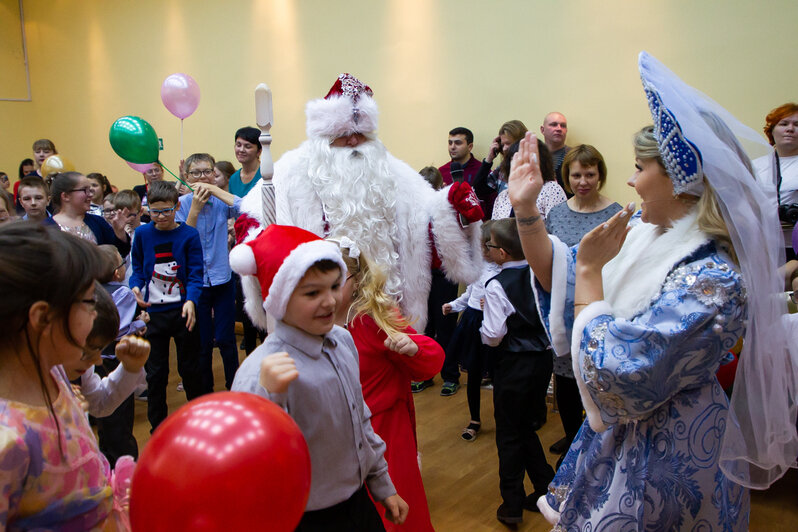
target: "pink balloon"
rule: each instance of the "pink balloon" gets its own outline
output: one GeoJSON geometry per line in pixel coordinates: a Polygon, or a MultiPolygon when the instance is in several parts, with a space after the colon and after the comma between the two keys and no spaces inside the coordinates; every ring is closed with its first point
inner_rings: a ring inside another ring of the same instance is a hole
{"type": "Polygon", "coordinates": [[[198,106],[200,101],[200,90],[198,85],[194,79],[189,75],[181,73],[176,73],[167,77],[164,81],[161,88],[161,98],[166,108],[174,115],[181,119],[185,119],[194,113],[198,106]]]}
{"type": "Polygon", "coordinates": [[[131,168],[137,172],[141,173],[145,173],[148,169],[149,170],[152,165],[152,163],[142,164],[133,163],[128,161],[126,161],[127,165],[131,168]]]}

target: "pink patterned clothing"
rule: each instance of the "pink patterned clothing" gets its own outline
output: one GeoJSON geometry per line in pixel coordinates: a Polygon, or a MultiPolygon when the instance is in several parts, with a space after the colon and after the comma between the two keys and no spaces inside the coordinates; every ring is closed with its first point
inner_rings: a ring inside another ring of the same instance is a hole
{"type": "Polygon", "coordinates": [[[127,517],[118,506],[115,510],[109,464],[100,452],[86,416],[72,390],[62,367],[57,365],[50,372],[58,387],[59,393],[52,406],[58,421],[58,427],[46,406],[33,406],[0,398],[0,530],[16,531],[27,530],[58,530],[63,532],[92,530],[111,531],[124,529],[123,520],[127,517]]]}
{"type": "MultiPolygon", "coordinates": [[[[547,217],[549,211],[555,206],[566,201],[567,197],[561,186],[555,181],[550,181],[543,184],[536,203],[539,212],[544,219],[547,217]]],[[[511,217],[512,207],[510,203],[507,188],[497,195],[493,208],[492,219],[499,219],[511,217]]]]}

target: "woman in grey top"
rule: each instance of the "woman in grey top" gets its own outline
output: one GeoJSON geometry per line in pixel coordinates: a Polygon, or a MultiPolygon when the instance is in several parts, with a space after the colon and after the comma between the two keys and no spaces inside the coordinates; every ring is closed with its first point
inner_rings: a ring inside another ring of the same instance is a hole
{"type": "MultiPolygon", "coordinates": [[[[565,156],[562,167],[563,182],[567,193],[574,195],[570,199],[553,207],[545,220],[546,228],[549,233],[556,236],[569,247],[579,243],[584,235],[622,209],[622,206],[599,193],[605,183],[607,171],[604,160],[600,152],[594,146],[582,144],[569,151],[565,156]]],[[[564,456],[583,422],[583,407],[572,368],[571,356],[558,357],[554,356],[554,366],[556,399],[565,433],[565,436],[550,447],[550,452],[564,456]]]]}

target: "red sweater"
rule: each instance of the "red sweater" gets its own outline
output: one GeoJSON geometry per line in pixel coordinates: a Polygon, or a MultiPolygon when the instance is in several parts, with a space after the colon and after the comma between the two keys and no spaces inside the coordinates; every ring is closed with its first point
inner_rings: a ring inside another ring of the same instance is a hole
{"type": "Polygon", "coordinates": [[[374,430],[386,443],[385,457],[390,475],[399,495],[408,503],[411,509],[404,525],[399,528],[382,517],[386,530],[432,531],[428,508],[417,460],[417,442],[415,428],[415,414],[410,386],[411,380],[425,380],[431,378],[440,371],[444,360],[444,350],[438,343],[408,327],[405,331],[419,347],[418,353],[411,357],[388,350],[384,345],[387,336],[370,316],[360,316],[348,325],[358,351],[360,363],[360,377],[364,399],[372,414],[371,422],[374,430]]]}

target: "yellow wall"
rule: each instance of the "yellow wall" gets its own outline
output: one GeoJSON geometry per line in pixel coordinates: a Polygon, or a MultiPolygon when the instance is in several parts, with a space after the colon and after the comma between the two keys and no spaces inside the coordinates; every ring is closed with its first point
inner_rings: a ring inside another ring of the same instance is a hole
{"type": "MultiPolygon", "coordinates": [[[[325,94],[339,72],[349,71],[371,85],[381,109],[380,136],[391,151],[415,167],[447,162],[446,131],[457,125],[469,126],[476,135],[475,153],[482,157],[502,121],[518,118],[534,129],[550,109],[565,112],[569,122],[569,144],[584,142],[596,145],[607,159],[610,177],[606,193],[621,202],[635,196],[623,183],[632,171],[631,133],[650,120],[636,70],[636,54],[644,48],[751,126],[759,129],[769,108],[796,98],[798,51],[793,24],[798,20],[798,2],[737,0],[605,1],[367,0],[115,0],[27,0],[24,6],[32,88],[32,102],[0,102],[0,168],[15,177],[20,159],[30,156],[31,141],[46,136],[83,172],[103,171],[119,186],[132,186],[142,179],[112,152],[107,137],[111,122],[128,113],[145,117],[165,140],[164,163],[175,170],[180,154],[180,122],[162,106],[159,91],[163,78],[176,71],[192,74],[203,92],[199,110],[185,121],[185,154],[207,150],[220,159],[233,160],[233,131],[254,122],[254,86],[266,81],[274,90],[274,159],[304,139],[304,103],[325,94]]],[[[18,0],[0,0],[4,28],[18,0]]],[[[20,76],[18,67],[0,73],[20,76]]]]}

